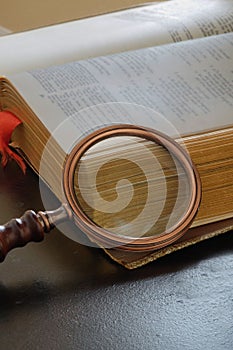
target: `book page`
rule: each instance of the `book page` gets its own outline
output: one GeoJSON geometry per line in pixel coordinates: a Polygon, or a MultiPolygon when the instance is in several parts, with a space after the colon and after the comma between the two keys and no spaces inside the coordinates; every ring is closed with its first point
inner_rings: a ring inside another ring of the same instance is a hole
{"type": "MultiPolygon", "coordinates": [[[[79,138],[94,128],[113,123],[133,123],[154,128],[161,131],[169,133],[157,119],[150,116],[135,114],[131,115],[124,108],[124,104],[135,106],[143,106],[158,113],[171,123],[180,134],[189,134],[233,124],[232,112],[233,108],[233,72],[232,68],[233,56],[233,33],[150,48],[86,60],[15,75],[9,78],[51,133],[66,120],[70,120],[69,138],[73,132],[79,138]],[[115,106],[116,111],[111,111],[111,102],[115,106]],[[97,108],[87,109],[92,106],[97,106],[97,108]]],[[[64,134],[59,141],[62,146],[64,139],[64,134]]]]}
{"type": "Polygon", "coordinates": [[[228,32],[232,32],[233,14],[233,0],[173,0],[165,2],[152,4],[136,8],[52,26],[15,34],[0,38],[0,74],[5,75],[28,70],[61,64],[68,62],[120,52],[185,40],[228,32]]]}

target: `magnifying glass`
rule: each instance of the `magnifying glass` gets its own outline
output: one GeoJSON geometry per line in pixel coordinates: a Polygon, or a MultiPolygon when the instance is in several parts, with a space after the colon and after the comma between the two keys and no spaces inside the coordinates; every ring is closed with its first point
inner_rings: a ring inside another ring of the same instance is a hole
{"type": "Polygon", "coordinates": [[[84,138],[73,148],[64,165],[63,178],[64,203],[55,211],[28,211],[19,219],[13,219],[5,225],[0,227],[0,260],[3,261],[8,252],[13,248],[23,246],[31,241],[40,241],[44,239],[44,234],[48,232],[60,222],[70,219],[94,242],[100,247],[113,248],[129,251],[150,251],[164,247],[176,241],[188,230],[196,215],[201,201],[201,183],[199,175],[187,152],[176,142],[171,138],[160,132],[146,127],[124,124],[119,124],[98,129],[84,138]]]}

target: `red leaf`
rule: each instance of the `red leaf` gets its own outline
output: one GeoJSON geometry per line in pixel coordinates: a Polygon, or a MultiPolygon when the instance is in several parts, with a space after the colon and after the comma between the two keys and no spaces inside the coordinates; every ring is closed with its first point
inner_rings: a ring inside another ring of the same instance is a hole
{"type": "Polygon", "coordinates": [[[19,119],[12,113],[8,111],[1,111],[0,114],[0,152],[2,155],[1,163],[3,167],[5,167],[9,159],[14,159],[18,164],[24,173],[25,173],[26,169],[26,166],[22,158],[16,153],[12,151],[9,147],[9,145],[11,138],[12,133],[17,126],[22,123],[20,119],[19,119]]]}

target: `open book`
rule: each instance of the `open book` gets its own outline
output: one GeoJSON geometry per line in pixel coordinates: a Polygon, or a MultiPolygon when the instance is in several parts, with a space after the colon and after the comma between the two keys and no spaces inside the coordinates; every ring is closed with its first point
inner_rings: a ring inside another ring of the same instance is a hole
{"type": "MultiPolygon", "coordinates": [[[[135,123],[153,128],[166,133],[175,138],[182,135],[182,143],[186,147],[199,171],[203,186],[203,198],[199,212],[192,227],[228,220],[227,225],[228,229],[232,228],[233,206],[233,69],[233,0],[197,1],[184,1],[176,0],[158,4],[154,4],[83,20],[0,38],[0,49],[3,54],[2,77],[0,81],[0,108],[14,113],[23,121],[23,125],[17,128],[13,136],[14,144],[20,148],[32,166],[60,199],[60,187],[63,162],[72,145],[73,140],[80,140],[82,136],[99,127],[113,123],[135,123]],[[128,105],[152,110],[165,118],[174,128],[167,129],[153,117],[137,119],[127,111],[128,105]],[[28,47],[27,57],[13,56],[10,50],[19,45],[28,47]],[[112,113],[112,105],[117,106],[117,113],[112,113]],[[52,62],[64,64],[50,66],[52,62]],[[41,168],[41,158],[46,166],[41,168]],[[172,132],[175,128],[177,136],[172,132]],[[31,46],[27,46],[32,39],[31,46]]],[[[128,267],[135,267],[175,249],[169,246],[161,252],[150,253],[146,256],[135,255],[129,259],[113,251],[109,252],[111,256],[128,267]]],[[[177,242],[176,250],[185,245],[177,242]]],[[[186,234],[186,246],[191,243],[186,234]]],[[[217,232],[223,232],[223,228],[217,232]]]]}

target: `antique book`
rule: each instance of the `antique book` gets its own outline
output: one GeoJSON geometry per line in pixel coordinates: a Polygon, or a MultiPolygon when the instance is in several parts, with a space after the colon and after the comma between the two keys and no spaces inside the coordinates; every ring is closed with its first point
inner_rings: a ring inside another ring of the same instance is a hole
{"type": "Polygon", "coordinates": [[[75,142],[98,127],[116,123],[129,123],[152,127],[157,130],[168,133],[186,148],[198,170],[202,181],[202,200],[199,212],[193,223],[192,227],[180,242],[156,252],[126,254],[113,249],[106,250],[111,257],[128,268],[134,268],[168,253],[199,241],[227,231],[232,228],[233,206],[233,99],[232,72],[233,52],[233,2],[229,0],[213,1],[174,1],[150,5],[61,25],[0,38],[0,47],[5,62],[1,65],[0,94],[0,109],[14,113],[24,123],[17,127],[12,137],[13,146],[19,148],[30,164],[61,201],[61,177],[64,160],[75,142]],[[26,43],[31,40],[34,35],[35,43],[28,47],[27,59],[13,57],[9,48],[26,43]],[[173,127],[167,129],[154,117],[146,118],[145,114],[154,112],[173,127]],[[56,43],[59,31],[64,31],[64,36],[71,35],[69,43],[63,41],[62,46],[56,43]],[[36,50],[39,45],[40,53],[36,50]],[[54,46],[50,45],[52,39],[54,46]],[[141,120],[137,113],[141,114],[141,120]]]}

